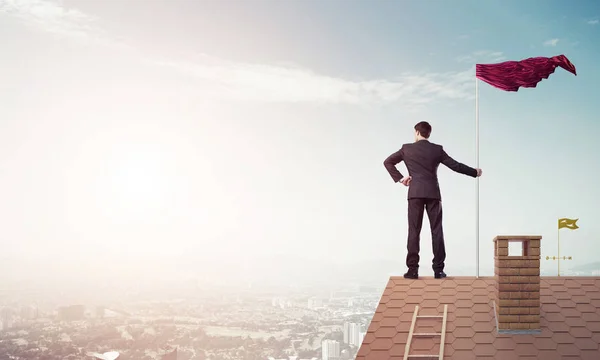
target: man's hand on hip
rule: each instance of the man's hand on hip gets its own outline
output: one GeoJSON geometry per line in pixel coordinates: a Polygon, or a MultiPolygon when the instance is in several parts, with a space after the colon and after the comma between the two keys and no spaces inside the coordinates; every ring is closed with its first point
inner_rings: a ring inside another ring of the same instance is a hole
{"type": "Polygon", "coordinates": [[[411,182],[412,178],[411,176],[409,176],[402,178],[400,181],[403,185],[408,186],[409,186],[410,182],[411,182]]]}
{"type": "Polygon", "coordinates": [[[483,176],[482,175],[482,169],[478,169],[480,168],[476,169],[477,171],[477,177],[483,176]]]}

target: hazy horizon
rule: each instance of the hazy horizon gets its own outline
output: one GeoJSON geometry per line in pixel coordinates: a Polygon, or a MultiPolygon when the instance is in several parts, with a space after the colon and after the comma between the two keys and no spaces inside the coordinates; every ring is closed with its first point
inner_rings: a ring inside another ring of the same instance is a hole
{"type": "MultiPolygon", "coordinates": [[[[433,124],[432,142],[439,143],[457,160],[475,166],[474,64],[564,54],[577,66],[578,77],[559,69],[535,88],[508,94],[480,82],[481,160],[481,275],[493,275],[492,238],[503,233],[542,235],[542,257],[556,255],[557,218],[580,218],[578,231],[561,230],[561,254],[574,257],[560,264],[565,269],[595,262],[600,223],[596,218],[600,191],[595,184],[600,172],[596,91],[600,75],[597,64],[600,53],[600,4],[584,0],[576,8],[562,1],[504,1],[436,3],[434,14],[426,2],[364,2],[184,1],[110,2],[84,1],[0,0],[0,122],[1,269],[4,279],[83,279],[157,277],[197,272],[216,281],[239,277],[254,282],[270,274],[318,276],[329,269],[335,274],[360,263],[397,262],[396,275],[405,272],[406,240],[406,188],[393,183],[382,161],[413,138],[412,126],[423,119],[433,124]],[[283,263],[270,259],[300,259],[283,263]]],[[[439,172],[443,198],[448,274],[475,272],[475,180],[443,168],[439,172]]],[[[424,221],[421,244],[421,274],[430,276],[431,246],[428,221],[424,221]]],[[[542,271],[556,269],[556,261],[542,260],[542,271]]]]}

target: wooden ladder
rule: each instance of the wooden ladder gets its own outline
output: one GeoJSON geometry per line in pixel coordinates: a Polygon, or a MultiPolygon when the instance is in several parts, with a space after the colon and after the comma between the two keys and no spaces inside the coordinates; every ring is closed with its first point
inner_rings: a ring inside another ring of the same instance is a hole
{"type": "Polygon", "coordinates": [[[447,313],[448,305],[444,304],[444,311],[442,316],[434,315],[418,315],[419,306],[415,306],[415,309],[413,314],[412,321],[408,336],[403,359],[407,360],[411,358],[438,358],[439,360],[443,360],[445,339],[446,328],[447,318],[447,313]],[[410,348],[413,336],[422,337],[426,337],[441,336],[441,340],[440,345],[439,354],[428,355],[409,355],[410,348]],[[418,318],[442,318],[442,328],[440,333],[415,333],[414,329],[418,318]]]}

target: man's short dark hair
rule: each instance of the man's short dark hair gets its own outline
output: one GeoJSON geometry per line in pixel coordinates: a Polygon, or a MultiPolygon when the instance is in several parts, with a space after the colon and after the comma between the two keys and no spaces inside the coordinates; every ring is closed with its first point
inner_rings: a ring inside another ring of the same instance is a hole
{"type": "Polygon", "coordinates": [[[418,123],[417,123],[414,128],[423,138],[428,139],[430,136],[432,129],[431,125],[427,122],[423,121],[418,123]]]}

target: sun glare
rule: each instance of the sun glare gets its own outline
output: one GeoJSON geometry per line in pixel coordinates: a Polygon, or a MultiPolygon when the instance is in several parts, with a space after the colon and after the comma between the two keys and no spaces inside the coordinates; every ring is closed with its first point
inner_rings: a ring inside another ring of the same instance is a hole
{"type": "Polygon", "coordinates": [[[118,151],[107,164],[106,180],[104,193],[106,197],[103,201],[105,209],[115,215],[119,214],[127,217],[146,216],[168,206],[169,198],[168,194],[172,191],[175,184],[169,182],[169,166],[164,152],[159,148],[140,146],[129,146],[118,151]]]}

